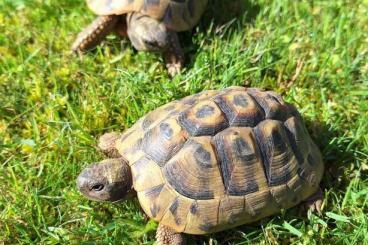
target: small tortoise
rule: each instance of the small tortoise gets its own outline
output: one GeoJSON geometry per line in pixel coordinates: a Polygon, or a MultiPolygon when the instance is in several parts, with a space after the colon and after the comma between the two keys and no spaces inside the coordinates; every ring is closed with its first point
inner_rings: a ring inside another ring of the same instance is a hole
{"type": "Polygon", "coordinates": [[[324,168],[321,153],[309,135],[299,113],[292,105],[285,103],[278,94],[253,88],[231,87],[221,91],[210,90],[169,103],[149,113],[123,134],[109,133],[102,136],[99,145],[102,150],[115,157],[90,166],[83,170],[77,181],[78,188],[89,199],[101,201],[116,201],[127,197],[128,193],[137,195],[142,208],[147,215],[159,223],[157,234],[158,244],[183,244],[183,233],[194,234],[207,234],[253,222],[299,204],[303,201],[308,201],[310,207],[319,209],[322,202],[322,194],[319,186],[324,168]]]}
{"type": "Polygon", "coordinates": [[[169,72],[172,76],[179,72],[184,62],[184,55],[178,39],[177,32],[189,30],[195,26],[203,13],[208,0],[87,0],[87,4],[92,11],[96,13],[99,17],[80,33],[72,46],[72,51],[82,51],[90,49],[94,47],[110,32],[114,32],[122,36],[128,36],[136,50],[149,51],[158,51],[162,52],[169,72]]]}

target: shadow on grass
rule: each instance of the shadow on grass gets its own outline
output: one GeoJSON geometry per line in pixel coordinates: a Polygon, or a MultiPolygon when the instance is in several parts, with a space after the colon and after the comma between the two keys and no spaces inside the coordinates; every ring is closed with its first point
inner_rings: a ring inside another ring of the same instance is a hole
{"type": "MultiPolygon", "coordinates": [[[[251,2],[250,0],[235,0],[231,1],[215,0],[210,1],[198,27],[200,33],[208,32],[210,28],[211,28],[215,35],[221,35],[221,37],[226,39],[226,36],[234,32],[244,31],[244,24],[252,23],[260,12],[260,6],[251,2]]],[[[186,68],[190,69],[193,65],[199,45],[193,44],[192,33],[194,33],[190,31],[188,32],[179,33],[186,56],[186,68]]]]}
{"type": "MultiPolygon", "coordinates": [[[[204,33],[208,32],[210,28],[214,31],[214,35],[219,35],[226,40],[226,36],[229,35],[235,31],[237,32],[244,31],[243,24],[252,23],[260,11],[260,6],[251,2],[250,0],[235,0],[231,1],[215,0],[209,1],[209,3],[198,25],[199,33],[204,33]]],[[[193,44],[193,31],[179,32],[179,38],[185,53],[186,61],[185,67],[188,69],[192,68],[199,46],[199,44],[193,44]]],[[[112,45],[116,47],[115,51],[118,52],[122,51],[131,45],[129,39],[117,37],[112,40],[108,40],[108,45],[112,45]]],[[[131,46],[135,55],[138,51],[131,46]]],[[[95,53],[96,49],[88,51],[94,53],[95,53]]]]}

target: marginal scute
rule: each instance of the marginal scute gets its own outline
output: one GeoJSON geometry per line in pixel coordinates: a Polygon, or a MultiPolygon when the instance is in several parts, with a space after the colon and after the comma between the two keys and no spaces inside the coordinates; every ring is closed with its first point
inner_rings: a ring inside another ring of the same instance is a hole
{"type": "Polygon", "coordinates": [[[250,213],[251,217],[250,221],[254,220],[258,220],[264,217],[266,217],[272,214],[274,214],[280,211],[279,207],[275,201],[269,190],[264,190],[255,193],[251,193],[245,196],[245,209],[250,213]]]}
{"type": "Polygon", "coordinates": [[[179,195],[174,199],[169,201],[168,202],[168,208],[162,218],[161,221],[163,224],[167,225],[175,230],[179,232],[183,232],[187,224],[187,218],[192,202],[192,200],[183,196],[179,195]]]}
{"type": "Polygon", "coordinates": [[[234,197],[236,196],[226,196],[221,199],[219,209],[219,224],[221,224],[224,226],[231,228],[243,223],[243,222],[247,220],[251,220],[252,217],[250,213],[246,210],[244,196],[234,197]]]}
{"type": "Polygon", "coordinates": [[[160,167],[153,161],[147,157],[143,157],[137,161],[133,164],[132,163],[131,168],[133,179],[133,185],[135,190],[138,191],[143,191],[143,190],[152,188],[156,186],[162,185],[165,181],[162,175],[160,167]],[[153,179],[152,176],[156,176],[153,179]]]}
{"type": "Polygon", "coordinates": [[[268,188],[267,181],[263,168],[263,165],[259,150],[253,133],[252,128],[229,128],[216,135],[213,139],[220,162],[221,170],[227,195],[237,196],[241,196],[268,188]]]}
{"type": "Polygon", "coordinates": [[[264,112],[252,97],[248,95],[245,91],[239,90],[232,90],[225,93],[216,96],[214,100],[225,114],[230,126],[254,127],[261,121],[264,119],[264,112]]]}
{"type": "Polygon", "coordinates": [[[179,115],[179,122],[188,132],[192,136],[215,135],[215,134],[228,126],[228,124],[224,115],[218,106],[212,101],[206,100],[196,104],[192,107],[186,110],[179,115]]]}
{"type": "Polygon", "coordinates": [[[190,226],[186,225],[185,232],[193,234],[205,234],[217,231],[219,225],[218,218],[219,205],[220,199],[212,199],[210,200],[198,200],[192,201],[191,208],[195,203],[196,212],[189,212],[188,215],[187,220],[190,226]]]}
{"type": "Polygon", "coordinates": [[[180,151],[164,166],[163,171],[166,180],[178,193],[189,198],[200,200],[206,200],[215,198],[224,194],[224,188],[220,171],[216,155],[212,145],[210,137],[196,137],[188,140],[180,151]]]}
{"type": "Polygon", "coordinates": [[[137,192],[138,199],[141,204],[144,211],[147,215],[151,217],[158,222],[160,222],[162,218],[169,209],[172,202],[177,198],[177,194],[170,188],[165,184],[157,186],[141,191],[137,192]]]}

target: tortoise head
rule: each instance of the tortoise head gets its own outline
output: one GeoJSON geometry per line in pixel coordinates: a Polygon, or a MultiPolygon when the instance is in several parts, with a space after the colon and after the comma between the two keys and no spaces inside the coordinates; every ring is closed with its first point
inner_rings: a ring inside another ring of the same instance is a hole
{"type": "Polygon", "coordinates": [[[100,162],[101,163],[92,164],[84,169],[79,175],[77,179],[77,186],[80,192],[90,200],[101,201],[109,201],[113,202],[121,200],[125,198],[132,188],[132,177],[130,169],[126,161],[121,158],[117,158],[115,159],[107,159],[100,162]]]}
{"type": "Polygon", "coordinates": [[[135,12],[127,15],[127,33],[131,42],[136,49],[142,51],[151,51],[156,52],[163,51],[167,48],[168,42],[168,33],[166,28],[164,24],[151,17],[135,12]]]}

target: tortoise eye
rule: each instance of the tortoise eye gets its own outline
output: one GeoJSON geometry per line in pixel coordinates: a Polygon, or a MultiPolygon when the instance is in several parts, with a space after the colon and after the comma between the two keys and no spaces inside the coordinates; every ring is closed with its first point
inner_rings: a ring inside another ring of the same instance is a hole
{"type": "Polygon", "coordinates": [[[144,40],[144,43],[148,46],[152,48],[154,48],[158,47],[158,45],[156,41],[150,40],[144,40]]]}
{"type": "Polygon", "coordinates": [[[91,189],[91,190],[96,191],[101,191],[104,187],[104,185],[102,184],[96,184],[92,186],[91,189]]]}

